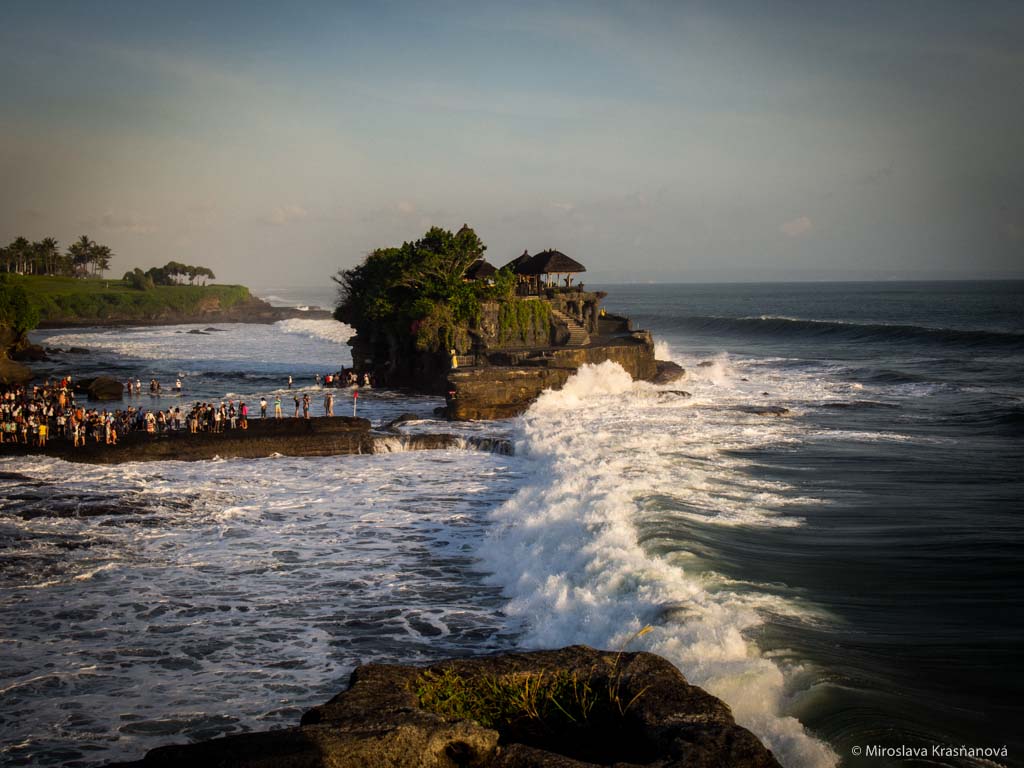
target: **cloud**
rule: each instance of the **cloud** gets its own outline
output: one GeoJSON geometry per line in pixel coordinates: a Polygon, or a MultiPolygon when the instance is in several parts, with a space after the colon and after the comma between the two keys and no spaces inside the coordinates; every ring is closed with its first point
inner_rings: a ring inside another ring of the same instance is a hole
{"type": "Polygon", "coordinates": [[[292,204],[292,205],[279,206],[263,219],[265,223],[277,226],[286,225],[307,219],[309,215],[308,211],[301,206],[292,204]]]}
{"type": "Polygon", "coordinates": [[[813,229],[813,222],[808,216],[802,216],[795,219],[785,222],[779,227],[780,231],[790,237],[795,238],[805,235],[813,229]]]}
{"type": "Polygon", "coordinates": [[[84,220],[79,224],[83,228],[89,230],[97,230],[107,232],[142,234],[151,234],[157,232],[158,228],[149,218],[132,213],[108,211],[99,216],[84,220]]]}

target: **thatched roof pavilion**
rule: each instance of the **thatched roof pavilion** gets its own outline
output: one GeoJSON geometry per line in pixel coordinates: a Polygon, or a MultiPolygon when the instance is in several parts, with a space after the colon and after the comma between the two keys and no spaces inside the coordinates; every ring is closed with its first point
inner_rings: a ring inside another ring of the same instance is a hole
{"type": "Polygon", "coordinates": [[[479,280],[491,278],[499,271],[492,265],[484,259],[480,258],[473,262],[465,271],[464,278],[468,280],[479,280]]]}
{"type": "Polygon", "coordinates": [[[506,269],[511,269],[513,273],[520,274],[519,270],[521,266],[530,261],[531,257],[527,250],[524,250],[523,254],[522,254],[506,264],[501,268],[506,269]]]}
{"type": "Polygon", "coordinates": [[[535,255],[517,269],[518,273],[528,275],[572,274],[585,272],[586,268],[580,263],[560,252],[555,250],[545,250],[535,255]]]}

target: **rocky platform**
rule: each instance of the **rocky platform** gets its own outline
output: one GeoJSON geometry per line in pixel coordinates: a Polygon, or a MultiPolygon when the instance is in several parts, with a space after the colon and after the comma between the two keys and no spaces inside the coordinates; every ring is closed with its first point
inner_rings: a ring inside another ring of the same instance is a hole
{"type": "Polygon", "coordinates": [[[119,764],[119,768],[320,768],[384,768],[466,766],[505,768],[581,768],[598,765],[706,768],[779,768],[778,762],[753,734],[736,724],[727,705],[689,682],[666,660],[650,653],[616,653],[575,646],[558,650],[508,654],[442,662],[428,668],[370,664],[354,670],[348,690],[305,714],[296,728],[231,736],[197,744],[166,746],[151,750],[141,761],[119,764]],[[432,678],[478,690],[545,688],[545,680],[572,680],[598,696],[585,717],[566,718],[539,706],[530,713],[505,717],[489,728],[474,719],[445,716],[431,710],[434,700],[423,695],[424,680],[432,678]]]}
{"type": "Polygon", "coordinates": [[[523,413],[542,392],[548,389],[560,389],[581,366],[609,361],[617,363],[636,380],[667,383],[683,376],[686,372],[676,364],[655,360],[653,340],[647,331],[634,331],[627,335],[600,339],[586,346],[553,348],[519,353],[502,353],[489,356],[486,364],[458,368],[449,373],[446,413],[451,420],[485,420],[507,418],[523,413]]]}
{"type": "Polygon", "coordinates": [[[511,453],[511,447],[506,441],[486,438],[464,438],[448,434],[387,434],[372,432],[369,420],[350,417],[319,417],[308,419],[250,419],[248,430],[235,429],[219,433],[190,433],[185,430],[153,434],[133,432],[122,437],[115,446],[91,442],[76,449],[62,439],[52,440],[44,449],[8,443],[0,445],[0,455],[45,455],[69,461],[99,464],[170,460],[193,461],[220,458],[264,458],[276,455],[307,457],[353,454],[370,454],[412,450],[470,448],[500,453],[511,453]]]}

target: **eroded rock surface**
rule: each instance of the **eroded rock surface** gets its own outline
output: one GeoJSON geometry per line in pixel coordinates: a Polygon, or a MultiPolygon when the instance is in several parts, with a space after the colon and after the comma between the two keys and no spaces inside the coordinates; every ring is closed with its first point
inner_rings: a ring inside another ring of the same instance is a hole
{"type": "Polygon", "coordinates": [[[121,767],[156,768],[187,766],[191,768],[349,767],[476,766],[502,768],[578,768],[595,765],[641,765],[668,768],[780,768],[774,757],[750,732],[736,724],[726,704],[690,683],[666,660],[649,653],[616,653],[575,646],[558,650],[508,654],[442,662],[426,669],[435,674],[452,673],[471,683],[528,675],[568,673],[588,682],[594,690],[614,691],[618,712],[593,710],[588,720],[555,727],[528,718],[489,728],[470,720],[446,718],[422,708],[417,693],[424,667],[369,664],[354,670],[348,690],[306,713],[298,727],[286,730],[236,735],[199,744],[161,747],[149,752],[144,759],[121,767]]]}

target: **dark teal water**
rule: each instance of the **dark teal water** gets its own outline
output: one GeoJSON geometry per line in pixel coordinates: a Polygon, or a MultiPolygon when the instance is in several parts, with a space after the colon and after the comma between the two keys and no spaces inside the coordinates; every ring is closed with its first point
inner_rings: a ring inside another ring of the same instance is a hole
{"type": "Polygon", "coordinates": [[[968,758],[921,761],[852,756],[853,748],[871,745],[1008,747],[1007,765],[1024,761],[1020,722],[1024,692],[1024,568],[1021,563],[1024,514],[1024,283],[938,283],[607,286],[609,311],[623,311],[671,345],[673,355],[690,364],[722,353],[801,380],[854,389],[855,397],[827,401],[790,395],[787,405],[811,439],[750,454],[759,477],[780,480],[818,503],[804,510],[805,524],[789,528],[726,528],[680,520],[671,533],[689,548],[710,553],[715,569],[735,579],[772,584],[775,591],[818,608],[828,619],[815,623],[771,619],[756,640],[762,648],[793,664],[812,663],[812,692],[793,706],[802,723],[831,744],[847,765],[977,765],[968,758]]]}

